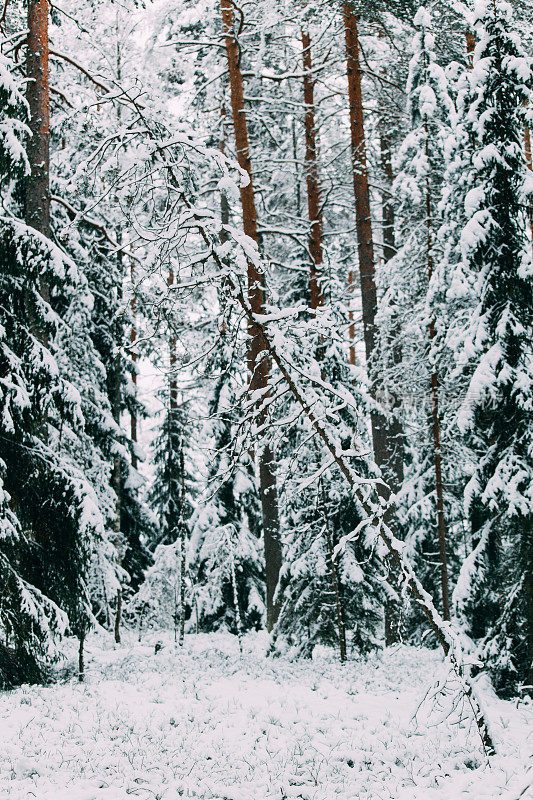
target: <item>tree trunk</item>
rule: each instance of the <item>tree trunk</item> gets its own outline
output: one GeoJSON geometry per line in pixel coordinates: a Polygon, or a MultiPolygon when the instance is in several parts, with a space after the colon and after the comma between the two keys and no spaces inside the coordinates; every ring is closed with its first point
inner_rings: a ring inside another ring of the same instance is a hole
{"type": "MultiPolygon", "coordinates": [[[[249,175],[249,184],[240,189],[244,232],[259,245],[259,239],[246,116],[245,112],[239,47],[234,31],[233,6],[231,0],[220,0],[229,76],[232,113],[237,157],[240,166],[249,175]]],[[[265,561],[266,586],[267,630],[271,630],[279,614],[279,606],[273,602],[281,568],[281,546],[277,488],[274,457],[269,444],[264,442],[258,449],[259,478],[262,512],[265,561]]],[[[247,359],[250,376],[249,391],[265,390],[268,386],[270,373],[270,359],[262,354],[263,347],[260,333],[253,321],[249,319],[248,330],[248,350],[247,359]]],[[[252,261],[248,261],[248,300],[255,314],[264,313],[264,290],[262,273],[252,261]]],[[[257,426],[260,430],[267,424],[266,411],[258,408],[257,426]]]]}
{"type": "Polygon", "coordinates": [[[476,38],[475,34],[471,31],[467,30],[465,34],[466,43],[467,59],[469,68],[473,67],[473,54],[475,49],[476,43],[476,38]]]}
{"type": "Polygon", "coordinates": [[[383,247],[383,258],[386,263],[390,261],[396,253],[395,232],[395,211],[392,196],[392,189],[394,178],[392,163],[391,145],[388,132],[386,129],[386,121],[382,116],[380,127],[380,145],[381,165],[385,179],[385,186],[382,195],[382,225],[383,247]]]}
{"type": "MultiPolygon", "coordinates": [[[[27,22],[28,26],[26,64],[26,75],[27,79],[26,96],[29,108],[29,126],[31,133],[27,145],[27,152],[30,168],[30,173],[25,182],[24,200],[25,206],[25,220],[27,224],[46,236],[50,238],[50,179],[49,174],[50,156],[49,64],[48,13],[48,0],[28,0],[27,22]]],[[[30,327],[34,335],[46,348],[49,344],[49,336],[40,319],[36,319],[32,301],[28,297],[28,312],[30,327]]],[[[50,303],[50,288],[46,280],[40,275],[37,280],[38,292],[46,303],[50,303]]],[[[42,433],[46,439],[46,429],[42,433]]]]}
{"type": "MultiPolygon", "coordinates": [[[[113,460],[113,467],[111,477],[111,484],[115,494],[114,544],[117,549],[119,565],[122,559],[123,538],[122,533],[122,465],[120,456],[115,454],[113,460]]],[[[120,416],[122,393],[122,361],[119,349],[116,346],[116,350],[109,373],[109,390],[112,416],[116,424],[120,427],[120,416]]],[[[121,587],[117,591],[117,602],[114,631],[116,643],[120,643],[121,603],[121,587]]]]}
{"type": "Polygon", "coordinates": [[[323,218],[320,200],[320,190],[317,145],[317,138],[315,122],[314,81],[312,74],[312,61],[310,36],[308,30],[302,29],[301,33],[303,52],[303,81],[305,112],[305,157],[309,229],[309,236],[308,243],[310,258],[310,267],[309,284],[311,309],[315,311],[324,304],[323,289],[321,284],[323,256],[322,238],[323,234],[323,218]]]}
{"type": "MultiPolygon", "coordinates": [[[[431,375],[430,380],[432,411],[432,429],[435,483],[437,506],[437,526],[439,550],[439,561],[441,581],[441,591],[443,615],[444,620],[450,621],[449,588],[446,545],[447,531],[444,509],[444,492],[442,474],[442,461],[440,427],[439,398],[438,394],[439,380],[438,373],[431,351],[436,335],[435,319],[432,314],[429,325],[429,344],[431,364],[431,375]]],[[[426,184],[426,205],[428,281],[431,281],[433,273],[432,239],[432,212],[430,187],[428,178],[426,184]]],[[[426,157],[429,158],[427,137],[429,135],[426,128],[426,157]]]]}
{"type": "Polygon", "coordinates": [[[85,676],[84,652],[85,636],[85,626],[83,623],[79,636],[78,663],[78,678],[79,682],[84,682],[85,676]]]}
{"type": "MultiPolygon", "coordinates": [[[[49,152],[50,144],[49,75],[48,4],[48,0],[28,0],[27,73],[28,83],[26,93],[30,114],[29,126],[32,134],[28,141],[27,149],[31,172],[26,184],[25,215],[27,224],[49,237],[50,233],[50,183],[49,172],[50,156],[49,152]]],[[[49,301],[49,287],[41,286],[41,294],[45,300],[49,301]]]]}
{"type": "MultiPolygon", "coordinates": [[[[377,294],[375,278],[375,264],[371,218],[362,97],[362,88],[357,18],[352,3],[346,0],[343,4],[343,14],[346,48],[351,143],[358,250],[364,338],[367,367],[374,395],[379,395],[379,378],[377,374],[376,355],[377,332],[375,319],[377,311],[377,294]]],[[[403,480],[403,447],[397,422],[389,423],[383,415],[373,412],[371,416],[372,439],[375,462],[381,470],[387,483],[393,492],[397,491],[403,480]]],[[[386,644],[393,644],[400,639],[399,607],[397,601],[391,600],[385,606],[385,632],[386,644]]],[[[394,562],[390,562],[391,584],[395,585],[394,562]]]]}
{"type": "Polygon", "coordinates": [[[120,627],[121,623],[122,605],[122,591],[120,587],[117,591],[116,602],[117,602],[114,633],[116,643],[119,644],[121,643],[120,627]]]}

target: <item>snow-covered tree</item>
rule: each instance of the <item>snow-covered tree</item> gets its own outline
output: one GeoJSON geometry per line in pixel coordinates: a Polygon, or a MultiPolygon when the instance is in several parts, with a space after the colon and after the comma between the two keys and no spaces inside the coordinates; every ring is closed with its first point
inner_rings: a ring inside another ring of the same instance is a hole
{"type": "Polygon", "coordinates": [[[193,586],[192,621],[205,631],[225,628],[237,634],[249,629],[257,629],[264,624],[265,606],[264,581],[264,563],[260,535],[260,515],[257,487],[249,457],[235,448],[236,416],[242,397],[242,385],[235,373],[229,336],[223,335],[221,339],[221,353],[211,362],[211,369],[216,370],[217,377],[209,406],[209,418],[204,434],[210,456],[207,484],[203,494],[197,500],[196,508],[191,521],[191,536],[189,550],[189,562],[193,586]]]}
{"type": "Polygon", "coordinates": [[[456,422],[473,455],[465,497],[465,510],[471,525],[473,549],[463,566],[455,596],[456,608],[472,636],[480,641],[501,692],[513,692],[520,682],[531,683],[533,652],[533,563],[532,372],[533,310],[531,244],[528,237],[527,210],[533,187],[523,150],[523,129],[531,124],[531,63],[513,29],[512,7],[503,0],[476,0],[473,21],[478,39],[470,76],[470,102],[464,113],[474,139],[470,189],[465,200],[466,223],[461,232],[461,259],[452,278],[452,288],[470,303],[470,313],[455,318],[449,340],[458,361],[458,370],[467,378],[456,422]]]}
{"type": "Polygon", "coordinates": [[[397,498],[408,552],[428,588],[449,618],[447,531],[451,498],[445,493],[445,472],[450,469],[443,449],[441,416],[442,384],[440,354],[442,347],[440,309],[436,302],[441,252],[437,238],[445,146],[455,114],[444,70],[437,60],[431,15],[425,7],[420,7],[413,20],[417,30],[413,41],[407,88],[410,129],[399,149],[394,165],[397,173],[393,188],[396,200],[397,240],[402,244],[396,255],[384,264],[380,271],[380,280],[385,290],[379,313],[382,341],[383,361],[396,348],[399,353],[383,382],[392,397],[401,398],[402,425],[405,432],[406,454],[405,478],[397,498]]]}
{"type": "Polygon", "coordinates": [[[58,330],[65,323],[38,291],[42,281],[46,281],[53,299],[70,294],[79,280],[74,266],[48,239],[18,220],[17,183],[29,174],[25,150],[27,108],[10,63],[2,55],[0,62],[2,192],[4,205],[13,216],[3,216],[0,225],[0,452],[2,519],[0,559],[4,588],[0,605],[0,627],[21,657],[23,679],[38,679],[43,665],[54,655],[53,633],[64,632],[68,623],[72,631],[80,634],[88,620],[86,578],[93,537],[101,530],[102,520],[92,488],[62,448],[64,429],[74,432],[82,423],[79,391],[61,373],[54,350],[58,330]]]}

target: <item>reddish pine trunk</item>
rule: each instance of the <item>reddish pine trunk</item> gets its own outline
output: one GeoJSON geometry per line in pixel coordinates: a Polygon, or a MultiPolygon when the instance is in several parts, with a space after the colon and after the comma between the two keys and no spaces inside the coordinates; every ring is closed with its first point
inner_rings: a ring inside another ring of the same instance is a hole
{"type": "Polygon", "coordinates": [[[471,31],[467,31],[465,35],[466,41],[466,48],[469,68],[473,66],[473,54],[475,49],[476,43],[476,38],[475,34],[471,31]]]}
{"type": "MultiPolygon", "coordinates": [[[[233,6],[231,0],[220,0],[229,76],[232,113],[236,148],[239,165],[246,171],[250,179],[248,185],[240,188],[244,232],[259,244],[256,207],[253,187],[247,124],[244,103],[242,74],[240,66],[240,51],[234,31],[233,6]]],[[[262,445],[258,455],[265,558],[266,585],[267,627],[270,631],[277,620],[279,609],[273,602],[281,567],[281,546],[277,488],[274,457],[269,443],[262,445]]],[[[250,391],[264,389],[268,386],[270,371],[270,359],[262,353],[263,347],[260,331],[252,321],[248,324],[248,366],[250,374],[250,391]]],[[[252,311],[256,314],[264,313],[264,302],[263,275],[255,264],[248,261],[248,298],[252,311]]],[[[259,429],[266,424],[266,414],[260,410],[257,421],[259,429]]]]}
{"type": "Polygon", "coordinates": [[[360,66],[357,21],[352,5],[346,1],[343,7],[346,45],[349,107],[355,205],[360,277],[362,300],[362,311],[364,331],[364,339],[367,362],[370,364],[375,353],[376,335],[375,319],[377,308],[377,297],[375,279],[375,268],[370,206],[362,100],[361,70],[360,66]]]}
{"type": "MultiPolygon", "coordinates": [[[[359,264],[364,340],[367,365],[374,394],[379,390],[379,382],[375,364],[377,335],[375,319],[377,311],[377,293],[375,279],[375,265],[371,217],[362,96],[362,87],[357,18],[352,3],[347,0],[343,3],[343,14],[346,48],[350,126],[359,264]]],[[[391,424],[381,415],[374,412],[371,416],[372,435],[374,458],[393,492],[397,491],[403,479],[403,449],[396,423],[391,424]]],[[[395,601],[389,601],[385,609],[385,636],[387,644],[392,644],[400,639],[399,607],[395,601]]],[[[392,586],[397,583],[394,572],[395,568],[392,561],[390,565],[392,586]]]]}
{"type": "Polygon", "coordinates": [[[317,156],[317,138],[315,122],[314,81],[312,74],[312,62],[310,37],[308,31],[302,29],[301,33],[303,52],[303,79],[305,114],[305,158],[309,225],[309,237],[310,269],[309,284],[311,309],[315,310],[323,305],[324,300],[321,283],[321,270],[323,259],[322,237],[323,233],[323,219],[320,201],[320,189],[317,156]]]}
{"type": "MultiPolygon", "coordinates": [[[[50,237],[50,191],[49,168],[50,159],[49,98],[49,51],[48,28],[48,0],[28,0],[28,8],[27,21],[28,25],[26,67],[27,82],[26,95],[30,113],[29,126],[32,135],[28,138],[27,151],[30,168],[30,174],[25,183],[25,219],[27,224],[46,236],[50,237]]],[[[42,324],[42,320],[36,317],[33,304],[28,302],[28,311],[30,326],[37,339],[45,346],[49,345],[48,334],[42,324]]],[[[50,288],[47,281],[40,275],[37,280],[37,289],[45,302],[50,302],[50,288]]]]}
{"type": "MultiPolygon", "coordinates": [[[[28,154],[31,170],[31,174],[27,182],[25,204],[25,217],[28,224],[45,235],[50,236],[50,216],[49,149],[50,145],[49,76],[48,5],[48,0],[28,0],[27,75],[28,81],[26,95],[30,112],[30,127],[32,134],[28,142],[28,154]]],[[[44,290],[43,297],[49,299],[49,287],[40,287],[44,290]]]]}
{"type": "MultiPolygon", "coordinates": [[[[376,391],[377,376],[374,361],[376,354],[377,332],[375,320],[377,311],[377,293],[375,279],[375,265],[370,204],[362,98],[361,72],[359,56],[357,21],[350,3],[344,2],[344,17],[346,44],[350,122],[357,235],[364,339],[366,359],[374,390],[376,391]]],[[[403,465],[401,449],[396,446],[385,419],[374,412],[371,417],[375,461],[381,469],[385,469],[385,477],[395,491],[403,476],[403,465]]]]}

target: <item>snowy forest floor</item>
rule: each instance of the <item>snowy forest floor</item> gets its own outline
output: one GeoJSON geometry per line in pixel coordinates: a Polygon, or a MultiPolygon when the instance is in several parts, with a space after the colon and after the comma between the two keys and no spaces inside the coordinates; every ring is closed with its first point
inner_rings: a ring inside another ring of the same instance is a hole
{"type": "MultiPolygon", "coordinates": [[[[476,734],[444,706],[424,697],[444,669],[438,652],[403,646],[341,666],[326,649],[310,662],[265,657],[267,638],[260,634],[247,636],[242,657],[232,635],[190,635],[180,649],[167,634],[149,634],[141,645],[126,633],[126,643],[115,647],[110,638],[92,634],[87,643],[87,683],[79,685],[72,676],[64,684],[24,688],[0,694],[0,796],[16,800],[176,800],[181,797],[202,800],[333,800],[496,800],[528,800],[533,797],[533,706],[499,701],[486,689],[483,696],[500,751],[487,767],[476,734]],[[163,649],[154,654],[154,642],[163,641],[163,649]]],[[[445,697],[446,706],[452,702],[452,693],[445,697]]]]}

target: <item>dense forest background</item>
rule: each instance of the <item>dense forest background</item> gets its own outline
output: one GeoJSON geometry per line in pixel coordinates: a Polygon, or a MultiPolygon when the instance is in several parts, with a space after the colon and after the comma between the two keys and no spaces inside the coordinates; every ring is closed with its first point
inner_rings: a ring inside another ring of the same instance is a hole
{"type": "Polygon", "coordinates": [[[340,660],[403,640],[443,647],[470,693],[472,671],[485,665],[502,697],[510,697],[533,686],[532,232],[533,228],[531,7],[525,2],[375,2],[303,3],[161,0],[155,2],[4,0],[0,14],[0,584],[1,683],[43,680],[66,633],[78,636],[83,678],[83,643],[90,626],[103,626],[120,641],[122,626],[171,628],[178,642],[190,631],[269,629],[271,652],[309,656],[318,642],[337,646],[340,660]]]}

